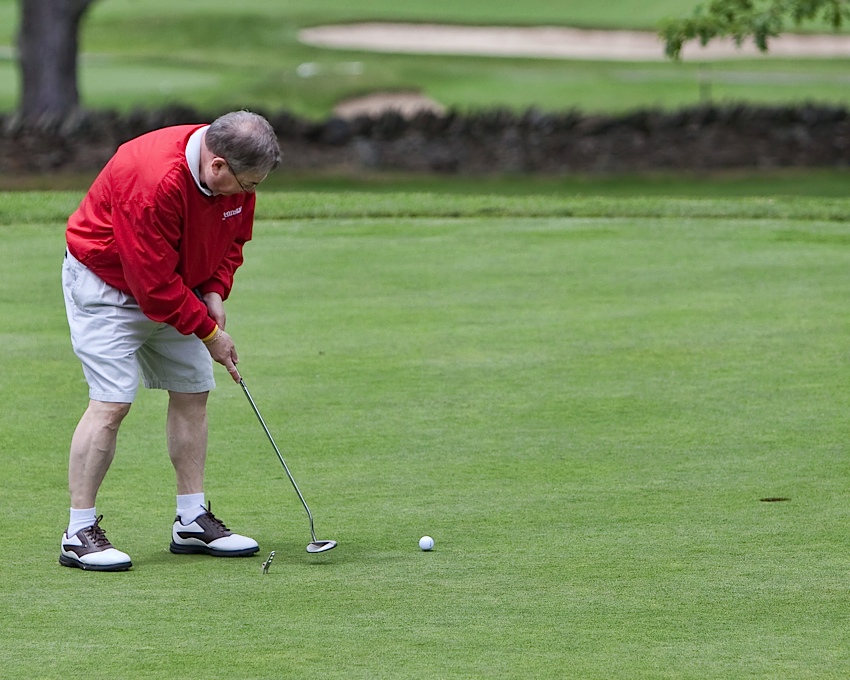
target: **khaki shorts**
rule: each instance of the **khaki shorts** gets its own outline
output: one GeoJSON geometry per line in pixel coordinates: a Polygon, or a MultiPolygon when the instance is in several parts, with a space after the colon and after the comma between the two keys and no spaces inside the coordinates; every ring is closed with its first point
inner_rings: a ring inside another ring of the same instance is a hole
{"type": "Polygon", "coordinates": [[[155,322],[146,317],[133,297],[109,285],[66,252],[62,273],[64,296],[73,349],[80,361],[89,387],[89,397],[96,401],[132,403],[138,389],[140,374],[146,387],[184,393],[198,393],[210,391],[215,386],[212,358],[203,343],[194,335],[185,336],[168,324],[155,322]]]}

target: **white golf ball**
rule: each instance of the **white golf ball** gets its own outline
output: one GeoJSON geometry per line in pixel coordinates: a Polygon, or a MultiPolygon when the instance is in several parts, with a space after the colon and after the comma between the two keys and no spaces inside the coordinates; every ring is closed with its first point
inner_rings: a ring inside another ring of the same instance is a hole
{"type": "Polygon", "coordinates": [[[419,546],[421,550],[426,551],[430,551],[434,546],[434,539],[431,537],[426,535],[419,539],[419,546]]]}

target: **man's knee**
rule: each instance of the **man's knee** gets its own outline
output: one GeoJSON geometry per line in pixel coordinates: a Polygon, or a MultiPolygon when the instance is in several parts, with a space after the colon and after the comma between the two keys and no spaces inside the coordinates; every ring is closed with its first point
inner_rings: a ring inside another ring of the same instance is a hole
{"type": "Polygon", "coordinates": [[[180,409],[205,409],[209,394],[209,392],[191,393],[184,393],[169,391],[169,402],[171,406],[180,409]]]}
{"type": "Polygon", "coordinates": [[[88,407],[89,415],[102,426],[111,429],[117,429],[128,413],[131,407],[131,403],[115,402],[104,402],[95,400],[91,400],[88,407]]]}

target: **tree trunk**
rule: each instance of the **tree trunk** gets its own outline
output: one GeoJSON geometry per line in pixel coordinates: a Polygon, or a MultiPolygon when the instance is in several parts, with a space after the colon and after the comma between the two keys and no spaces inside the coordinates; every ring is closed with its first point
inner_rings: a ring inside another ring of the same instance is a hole
{"type": "Polygon", "coordinates": [[[19,113],[20,120],[25,125],[48,126],[63,123],[78,111],[79,97],[77,82],[77,63],[79,28],[82,17],[93,0],[21,0],[21,23],[18,37],[19,59],[22,86],[19,113]]]}

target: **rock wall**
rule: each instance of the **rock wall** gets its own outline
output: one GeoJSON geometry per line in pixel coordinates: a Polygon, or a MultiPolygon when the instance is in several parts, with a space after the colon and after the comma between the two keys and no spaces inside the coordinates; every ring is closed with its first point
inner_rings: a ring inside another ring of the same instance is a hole
{"type": "MultiPolygon", "coordinates": [[[[532,110],[519,114],[503,110],[437,115],[426,112],[407,119],[392,111],[375,118],[333,119],[317,122],[297,118],[285,112],[264,113],[279,134],[286,171],[315,170],[355,173],[365,169],[475,175],[531,173],[553,174],[794,167],[842,167],[850,163],[850,113],[847,109],[815,105],[768,107],[731,105],[698,107],[674,112],[642,110],[620,115],[584,115],[578,112],[548,113],[532,110]]],[[[180,106],[154,111],[136,111],[125,115],[100,111],[86,112],[62,128],[37,129],[15,124],[13,116],[0,117],[0,175],[60,171],[92,171],[101,168],[120,143],[148,131],[168,125],[207,121],[216,117],[180,106]]]]}

